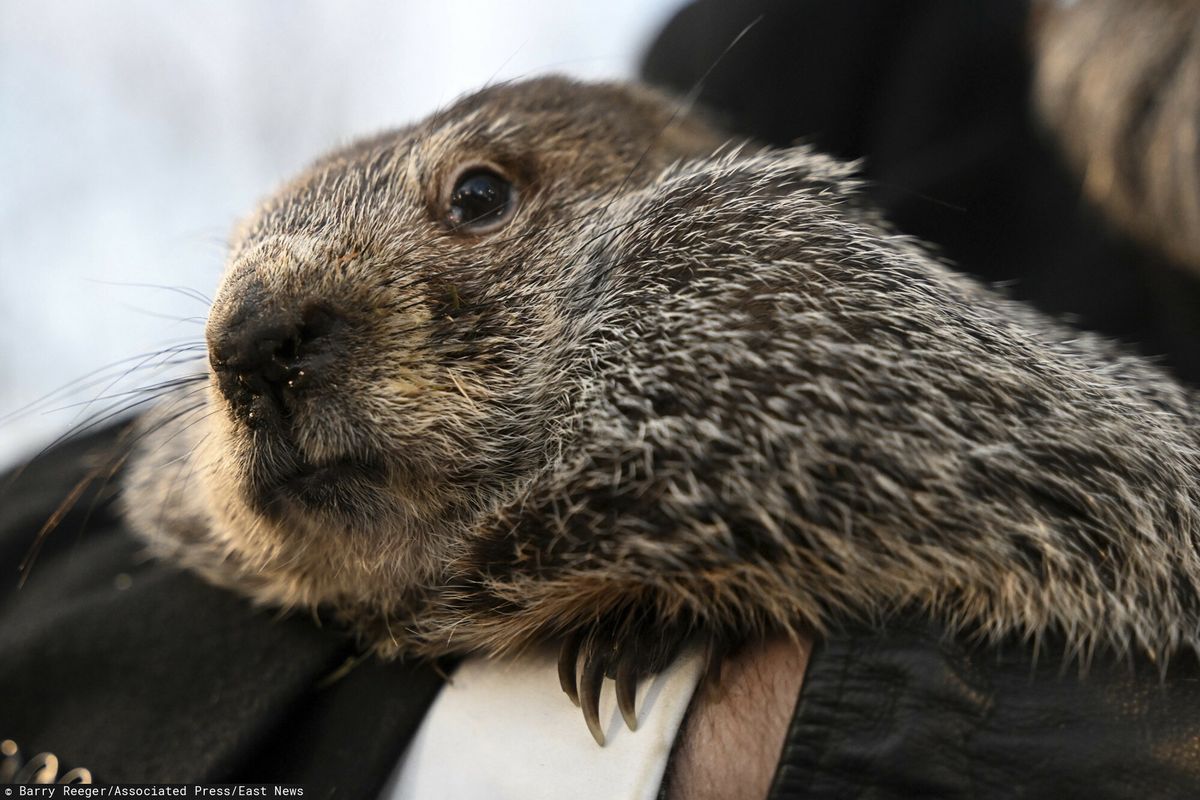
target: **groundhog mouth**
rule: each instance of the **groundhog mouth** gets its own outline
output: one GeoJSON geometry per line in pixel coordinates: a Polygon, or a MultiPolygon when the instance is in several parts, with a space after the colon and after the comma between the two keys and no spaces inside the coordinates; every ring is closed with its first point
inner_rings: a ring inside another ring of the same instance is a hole
{"type": "Polygon", "coordinates": [[[293,450],[289,459],[260,459],[248,476],[248,492],[250,505],[265,517],[280,520],[297,514],[347,520],[369,517],[382,511],[383,499],[390,483],[390,471],[383,459],[374,456],[340,458],[312,463],[293,450]]]}

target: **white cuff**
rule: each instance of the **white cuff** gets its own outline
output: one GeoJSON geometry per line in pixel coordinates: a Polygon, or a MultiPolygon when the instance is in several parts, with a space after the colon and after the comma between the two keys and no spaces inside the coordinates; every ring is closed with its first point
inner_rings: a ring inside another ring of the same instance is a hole
{"type": "Polygon", "coordinates": [[[606,679],[599,709],[607,744],[600,748],[590,735],[581,712],[559,688],[556,651],[536,650],[518,659],[493,660],[471,659],[463,662],[440,693],[383,792],[382,800],[530,800],[534,798],[572,798],[583,800],[655,800],[674,741],[703,670],[703,654],[694,647],[686,651],[659,676],[642,682],[637,693],[638,730],[632,733],[625,726],[616,704],[614,683],[606,679]]]}

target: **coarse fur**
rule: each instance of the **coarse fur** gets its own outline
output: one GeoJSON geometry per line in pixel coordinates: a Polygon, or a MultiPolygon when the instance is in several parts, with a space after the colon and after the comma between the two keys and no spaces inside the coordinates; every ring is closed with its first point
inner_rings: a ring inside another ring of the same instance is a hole
{"type": "Polygon", "coordinates": [[[126,481],[125,513],[157,551],[267,605],[334,609],[381,654],[506,653],[537,641],[584,636],[602,659],[633,659],[638,674],[657,669],[690,636],[725,643],[825,626],[846,615],[872,620],[901,607],[922,607],[956,630],[991,636],[1061,633],[1082,652],[1099,645],[1160,655],[1200,645],[1200,440],[1194,397],[1154,366],[1094,336],[1069,329],[962,276],[880,223],[859,199],[853,169],[801,147],[772,151],[732,142],[647,89],[549,79],[487,88],[413,127],[375,137],[327,156],[269,200],[239,229],[207,327],[212,353],[248,315],[304,316],[317,303],[338,318],[334,355],[314,367],[321,379],[286,398],[287,416],[262,428],[238,414],[214,373],[202,402],[212,414],[171,423],[182,397],[148,417],[126,481]],[[472,163],[493,165],[514,177],[521,205],[507,226],[474,236],[444,223],[446,182],[472,163]]]}

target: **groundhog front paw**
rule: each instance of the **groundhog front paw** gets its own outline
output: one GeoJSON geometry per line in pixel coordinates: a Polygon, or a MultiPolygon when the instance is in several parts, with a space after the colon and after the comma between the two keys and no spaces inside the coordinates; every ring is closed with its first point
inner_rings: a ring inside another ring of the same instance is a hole
{"type": "MultiPolygon", "coordinates": [[[[627,619],[619,622],[601,622],[575,633],[564,640],[559,653],[558,672],[561,687],[574,704],[582,708],[587,727],[598,744],[604,746],[605,739],[599,716],[599,705],[605,677],[614,679],[618,708],[630,731],[637,730],[636,690],[641,679],[658,673],[675,659],[688,641],[700,635],[686,626],[633,624],[627,619]]],[[[715,672],[728,649],[714,637],[703,636],[708,664],[706,675],[715,672]]]]}

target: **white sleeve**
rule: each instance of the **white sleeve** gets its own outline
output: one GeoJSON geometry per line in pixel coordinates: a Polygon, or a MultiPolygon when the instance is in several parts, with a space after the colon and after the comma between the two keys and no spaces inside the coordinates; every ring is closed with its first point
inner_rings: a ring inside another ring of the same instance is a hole
{"type": "Polygon", "coordinates": [[[574,798],[581,800],[655,800],[674,741],[703,670],[703,654],[693,648],[680,656],[666,671],[639,686],[637,694],[638,731],[630,732],[616,707],[614,683],[606,681],[599,708],[607,745],[599,747],[590,735],[581,712],[559,688],[556,653],[545,649],[516,659],[498,660],[470,659],[461,664],[440,693],[382,793],[382,800],[527,800],[538,798],[574,798]]]}

